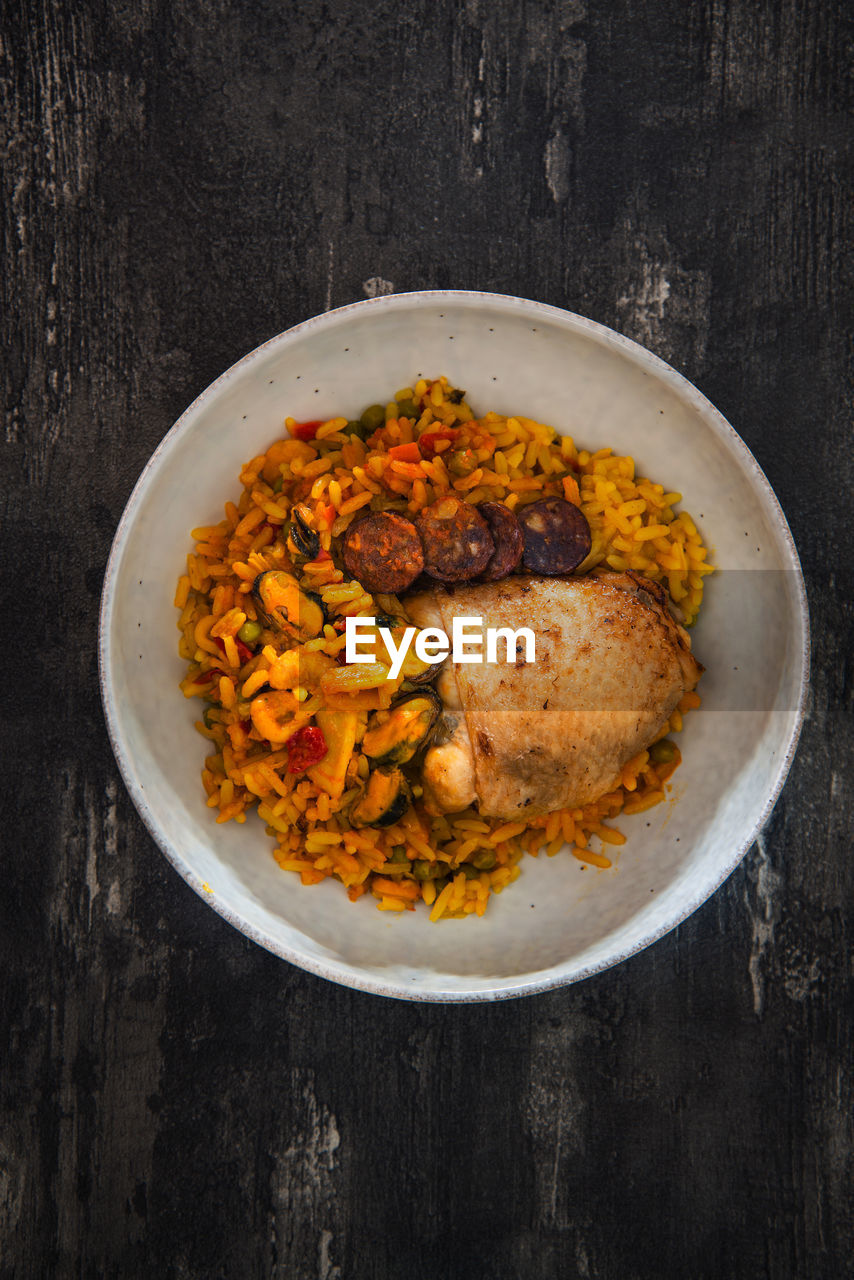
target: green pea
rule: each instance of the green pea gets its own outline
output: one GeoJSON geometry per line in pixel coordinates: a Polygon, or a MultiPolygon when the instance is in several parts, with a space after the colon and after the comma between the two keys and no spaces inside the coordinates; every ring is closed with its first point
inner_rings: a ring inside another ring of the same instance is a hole
{"type": "Polygon", "coordinates": [[[398,410],[399,416],[417,420],[420,416],[420,410],[414,401],[410,399],[405,399],[398,402],[398,410]]]}
{"type": "Polygon", "coordinates": [[[473,450],[467,448],[449,452],[446,456],[446,463],[447,469],[457,476],[466,476],[472,473],[478,466],[478,458],[473,450]]]}
{"type": "Polygon", "coordinates": [[[373,404],[364,410],[360,417],[361,426],[365,429],[368,434],[372,433],[378,428],[384,426],[385,422],[385,405],[373,404]]]}
{"type": "Polygon", "coordinates": [[[495,852],[492,850],[480,850],[474,854],[472,861],[473,865],[480,870],[490,870],[495,867],[497,859],[495,852]]]}
{"type": "Polygon", "coordinates": [[[272,487],[274,493],[278,493],[282,491],[283,485],[283,477],[280,473],[273,482],[272,487]]]}
{"type": "Polygon", "coordinates": [[[479,877],[480,873],[479,869],[471,863],[464,863],[460,865],[459,869],[464,875],[467,880],[472,880],[479,877]]]}
{"type": "Polygon", "coordinates": [[[250,645],[257,641],[261,634],[262,628],[261,624],[256,621],[246,620],[237,633],[238,638],[245,644],[250,645]]]}
{"type": "Polygon", "coordinates": [[[367,434],[370,434],[360,420],[351,420],[346,423],[345,434],[355,435],[361,439],[365,438],[367,434]]]}
{"type": "Polygon", "coordinates": [[[447,866],[443,863],[434,862],[424,859],[420,859],[413,862],[412,867],[413,874],[416,879],[423,881],[436,879],[442,876],[447,866]]]}
{"type": "Polygon", "coordinates": [[[393,847],[389,860],[393,862],[400,863],[408,861],[405,845],[398,845],[393,847]]]}
{"type": "Polygon", "coordinates": [[[676,745],[671,741],[664,739],[653,744],[650,749],[650,756],[654,763],[669,763],[675,758],[677,751],[676,745]]]}

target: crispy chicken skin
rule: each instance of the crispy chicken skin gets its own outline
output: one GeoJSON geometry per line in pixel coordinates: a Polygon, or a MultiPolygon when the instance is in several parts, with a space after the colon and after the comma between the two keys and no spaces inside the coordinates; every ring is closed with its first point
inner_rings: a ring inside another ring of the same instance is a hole
{"type": "Polygon", "coordinates": [[[637,573],[573,579],[515,576],[493,583],[467,584],[448,589],[437,586],[407,599],[407,609],[417,626],[441,626],[450,636],[454,617],[481,617],[483,628],[530,626],[536,637],[536,661],[526,665],[522,647],[515,664],[504,662],[504,641],[499,647],[499,663],[449,664],[440,679],[439,691],[445,705],[446,740],[427,750],[423,766],[425,802],[433,812],[455,812],[477,803],[482,815],[507,819],[538,816],[558,808],[582,806],[616,787],[623,766],[654,739],[684,693],[694,688],[703,670],[691,654],[687,635],[668,614],[664,589],[637,573]]]}

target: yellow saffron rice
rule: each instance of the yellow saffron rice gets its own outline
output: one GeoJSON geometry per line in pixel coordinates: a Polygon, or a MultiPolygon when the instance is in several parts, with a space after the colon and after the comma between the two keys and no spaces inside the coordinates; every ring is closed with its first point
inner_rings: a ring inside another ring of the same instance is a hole
{"type": "MultiPolygon", "coordinates": [[[[701,701],[695,691],[685,695],[651,747],[626,764],[617,789],[580,809],[558,811],[525,823],[490,820],[474,810],[434,818],[423,810],[416,779],[413,804],[400,821],[386,828],[351,827],[347,816],[364,789],[370,765],[356,743],[347,767],[344,794],[335,799],[307,776],[287,772],[288,750],[261,739],[250,718],[249,703],[277,662],[277,687],[291,688],[305,724],[322,707],[334,709],[336,699],[311,682],[312,652],[334,659],[344,643],[340,620],[351,615],[406,615],[405,603],[390,595],[371,596],[336,566],[338,539],[363,509],[415,513],[449,491],[473,503],[491,500],[515,509],[552,494],[580,505],[592,530],[592,550],[576,573],[635,570],[664,585],[685,626],[695,622],[703,598],[703,578],[713,569],[691,516],[677,508],[682,496],[636,474],[634,460],[605,448],[590,453],[545,425],[520,416],[475,415],[444,377],[401,389],[385,408],[385,420],[362,440],[345,418],[330,419],[305,441],[292,418],[285,421],[289,434],[243,466],[238,501],[227,503],[220,523],[192,530],[195,547],[176,586],[180,653],[190,666],[181,690],[206,704],[197,728],[210,745],[201,776],[208,803],[218,822],[243,822],[254,807],[275,843],[274,857],[308,886],[331,876],[341,881],[353,901],[370,892],[381,910],[400,912],[423,900],[433,919],[484,914],[491,894],[501,892],[517,875],[523,854],[555,854],[566,846],[577,859],[597,867],[610,867],[609,849],[625,842],[612,823],[620,814],[640,813],[661,801],[681,755],[667,735],[682,728],[682,715],[701,701]],[[266,570],[292,569],[284,541],[294,508],[319,537],[320,553],[298,570],[301,586],[321,595],[329,622],[319,637],[300,645],[266,629],[250,591],[255,578],[266,570]],[[445,427],[459,431],[457,437],[435,441],[435,453],[415,461],[389,451],[445,427]],[[250,650],[237,636],[246,623],[258,623],[259,638],[250,650]],[[289,661],[295,683],[287,686],[289,661]]],[[[368,689],[356,672],[339,698],[368,709],[388,707],[400,681],[368,689]]]]}

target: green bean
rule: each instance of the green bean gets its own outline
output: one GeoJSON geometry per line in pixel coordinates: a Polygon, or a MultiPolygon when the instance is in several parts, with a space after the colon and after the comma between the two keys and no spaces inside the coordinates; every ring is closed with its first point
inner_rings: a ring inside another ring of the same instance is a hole
{"type": "Polygon", "coordinates": [[[398,845],[393,847],[390,857],[390,861],[399,863],[408,861],[405,845],[398,845]]]}

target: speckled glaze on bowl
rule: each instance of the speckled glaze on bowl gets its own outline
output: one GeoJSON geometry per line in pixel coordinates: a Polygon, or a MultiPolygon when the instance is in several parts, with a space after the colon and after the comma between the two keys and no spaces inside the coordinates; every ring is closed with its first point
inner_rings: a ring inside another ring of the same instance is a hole
{"type": "Polygon", "coordinates": [[[155,840],[183,878],[231,924],[284,959],[334,981],[387,996],[436,1001],[488,1000],[538,992],[592,975],[655,941],[699,907],[737,865],[770,813],[792,760],[803,713],[808,667],[808,616],[799,562],[785,518],[759,466],[733,429],[694,387],[651,353],[597,323],[535,302],[484,293],[426,292],[383,297],[332,311],[277,336],[242,359],[201,394],[163,440],[141,476],[120,522],[107,569],[101,609],[100,660],[103,699],[111,741],[129,793],[155,840]],[[329,881],[307,889],[277,866],[260,820],[217,826],[204,802],[199,773],[205,747],[192,726],[199,706],[181,697],[174,589],[195,526],[220,519],[224,502],[237,494],[239,466],[282,434],[282,419],[351,415],[418,377],[444,374],[465,389],[476,411],[521,412],[572,435],[581,448],[611,446],[636,458],[639,471],[681,492],[722,572],[712,577],[692,643],[707,671],[701,685],[704,708],[688,717],[672,801],[619,822],[628,839],[613,870],[598,872],[569,856],[523,860],[521,878],[491,902],[485,918],[429,924],[426,912],[381,914],[370,897],[351,905],[340,885],[329,881]]]}

